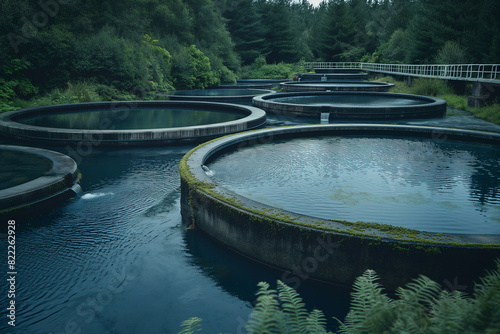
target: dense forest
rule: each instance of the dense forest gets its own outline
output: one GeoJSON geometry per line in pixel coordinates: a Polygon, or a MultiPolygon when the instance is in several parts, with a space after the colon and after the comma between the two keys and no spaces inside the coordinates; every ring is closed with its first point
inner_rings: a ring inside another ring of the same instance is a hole
{"type": "Polygon", "coordinates": [[[275,66],[273,75],[278,76],[297,68],[285,64],[298,64],[302,61],[352,61],[400,63],[500,63],[500,0],[329,0],[314,8],[308,1],[273,0],[0,0],[0,110],[22,107],[23,101],[49,95],[51,103],[73,102],[63,94],[64,90],[73,90],[73,95],[84,94],[79,100],[150,98],[154,92],[175,89],[199,89],[215,86],[222,82],[233,82],[238,78],[266,75],[262,70],[266,66],[275,66]]]}

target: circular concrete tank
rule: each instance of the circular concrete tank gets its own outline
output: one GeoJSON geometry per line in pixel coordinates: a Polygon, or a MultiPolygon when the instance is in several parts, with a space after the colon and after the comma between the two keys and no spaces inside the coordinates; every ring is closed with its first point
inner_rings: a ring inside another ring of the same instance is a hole
{"type": "Polygon", "coordinates": [[[261,89],[252,89],[244,87],[240,87],[236,88],[221,88],[215,89],[193,90],[184,90],[168,92],[159,94],[160,97],[175,101],[200,101],[211,102],[234,103],[247,103],[251,104],[253,97],[260,95],[270,94],[275,92],[271,90],[261,89]]]}
{"type": "Polygon", "coordinates": [[[269,113],[284,116],[315,117],[319,118],[325,116],[329,119],[392,119],[415,118],[427,118],[444,117],[446,113],[446,101],[442,99],[417,95],[371,92],[297,92],[293,93],[280,93],[269,95],[258,96],[253,99],[253,105],[264,110],[269,113]]]}
{"type": "Polygon", "coordinates": [[[388,91],[390,88],[394,87],[394,84],[381,82],[361,82],[359,81],[331,82],[303,81],[292,81],[280,83],[280,89],[285,92],[298,92],[321,91],[361,91],[384,92],[388,91]]]}
{"type": "Polygon", "coordinates": [[[0,177],[2,184],[0,191],[0,216],[10,219],[18,216],[40,211],[70,198],[81,192],[79,184],[80,176],[75,161],[69,157],[60,153],[38,148],[4,145],[0,145],[0,157],[2,157],[2,165],[0,169],[0,177]]]}
{"type": "MultiPolygon", "coordinates": [[[[257,201],[230,190],[214,180],[218,172],[210,169],[211,164],[220,157],[245,148],[262,146],[276,142],[285,142],[294,138],[308,138],[320,136],[365,136],[369,135],[399,137],[429,138],[439,146],[440,141],[453,140],[497,146],[500,142],[500,134],[466,130],[398,125],[346,124],[284,127],[254,131],[225,137],[201,145],[189,152],[180,162],[181,184],[181,209],[184,220],[239,253],[284,271],[283,280],[289,283],[305,278],[296,275],[299,267],[308,277],[324,281],[350,285],[367,269],[373,269],[379,274],[383,285],[391,291],[421,274],[439,282],[460,277],[460,283],[469,286],[488,269],[494,268],[494,259],[500,256],[500,233],[476,234],[437,233],[371,222],[353,222],[331,218],[325,219],[286,210],[257,201]]],[[[258,154],[249,158],[252,162],[259,158],[258,154]]],[[[246,168],[253,168],[254,164],[250,162],[246,168]]],[[[284,177],[282,182],[294,182],[284,177]]],[[[307,178],[313,173],[306,173],[307,178]]]]}
{"type": "Polygon", "coordinates": [[[128,101],[124,102],[106,102],[57,105],[26,109],[0,114],[0,134],[16,139],[64,145],[70,144],[100,146],[143,146],[173,144],[202,141],[219,136],[260,127],[266,123],[266,115],[262,110],[248,106],[221,103],[170,101],[128,101]]]}

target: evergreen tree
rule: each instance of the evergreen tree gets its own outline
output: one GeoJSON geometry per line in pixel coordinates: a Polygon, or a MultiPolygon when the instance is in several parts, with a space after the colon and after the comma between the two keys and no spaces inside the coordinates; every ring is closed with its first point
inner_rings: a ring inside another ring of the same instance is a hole
{"type": "Polygon", "coordinates": [[[354,46],[352,43],[356,34],[355,29],[355,18],[349,5],[343,0],[335,0],[329,2],[325,13],[326,17],[325,21],[324,31],[320,38],[319,56],[325,61],[346,61],[344,54],[349,52],[354,46]]]}
{"type": "Polygon", "coordinates": [[[223,12],[224,17],[228,20],[227,26],[232,38],[243,65],[248,65],[254,62],[254,61],[258,56],[263,54],[265,47],[264,31],[262,27],[262,20],[260,16],[257,12],[252,0],[232,0],[223,12]]]}
{"type": "Polygon", "coordinates": [[[268,63],[289,62],[297,62],[299,59],[297,51],[298,49],[298,41],[297,36],[292,28],[291,4],[291,0],[272,0],[268,1],[260,0],[257,3],[258,12],[260,13],[265,30],[265,36],[267,43],[265,51],[268,63]]]}
{"type": "Polygon", "coordinates": [[[458,2],[453,0],[421,0],[418,4],[417,12],[410,23],[408,30],[408,36],[409,42],[405,60],[408,63],[431,63],[436,54],[444,45],[448,41],[453,41],[462,44],[468,26],[476,15],[475,12],[479,9],[475,0],[467,0],[458,2]]]}

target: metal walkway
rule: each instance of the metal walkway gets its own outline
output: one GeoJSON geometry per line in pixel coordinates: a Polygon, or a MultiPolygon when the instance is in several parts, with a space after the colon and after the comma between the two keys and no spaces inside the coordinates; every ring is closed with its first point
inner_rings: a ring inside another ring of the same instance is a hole
{"type": "Polygon", "coordinates": [[[306,62],[305,67],[307,70],[312,69],[359,69],[367,71],[395,75],[419,77],[434,78],[449,80],[455,80],[479,82],[500,84],[500,64],[466,64],[432,65],[387,64],[352,62],[306,62]]]}

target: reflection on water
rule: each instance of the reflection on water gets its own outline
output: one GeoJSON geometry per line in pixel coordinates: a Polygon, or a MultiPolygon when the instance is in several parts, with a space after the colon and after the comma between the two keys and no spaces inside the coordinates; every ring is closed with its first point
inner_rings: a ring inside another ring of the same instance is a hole
{"type": "Polygon", "coordinates": [[[10,188],[35,179],[43,175],[52,168],[52,162],[49,160],[40,156],[17,151],[5,150],[0,150],[0,190],[10,188]]]}
{"type": "Polygon", "coordinates": [[[425,100],[407,97],[397,97],[368,95],[353,95],[349,94],[345,95],[330,95],[311,95],[280,97],[267,99],[272,102],[287,103],[306,105],[329,105],[351,107],[379,107],[417,105],[427,104],[430,102],[425,100]]]}
{"type": "Polygon", "coordinates": [[[230,88],[232,89],[215,89],[195,90],[191,90],[177,91],[171,92],[171,94],[183,96],[243,96],[260,95],[269,93],[269,90],[251,89],[240,89],[234,88],[236,89],[230,88]]]}
{"type": "MultiPolygon", "coordinates": [[[[41,217],[17,221],[16,242],[19,293],[16,293],[16,333],[31,334],[64,333],[67,327],[83,333],[131,333],[178,333],[182,321],[194,316],[203,318],[204,333],[237,333],[248,319],[259,281],[268,281],[274,286],[282,274],[238,256],[211,241],[204,235],[194,230],[187,230],[180,216],[180,183],[177,164],[191,146],[93,151],[91,155],[83,157],[81,164],[83,195],[41,217]]],[[[345,317],[349,294],[343,290],[328,288],[321,290],[306,281],[301,288],[309,307],[322,307],[329,316],[345,317]]],[[[1,294],[0,305],[8,305],[7,294],[1,294]]],[[[7,321],[0,323],[0,332],[8,332],[7,321]]],[[[1,237],[0,247],[7,250],[7,238],[1,237]]],[[[6,251],[2,258],[6,264],[7,256],[6,251]]],[[[1,233],[7,233],[4,225],[1,233]]]]}
{"type": "Polygon", "coordinates": [[[100,130],[121,130],[171,128],[202,125],[225,122],[236,120],[244,117],[244,114],[231,113],[222,111],[206,110],[201,110],[185,108],[115,108],[113,109],[107,109],[89,110],[78,112],[51,114],[20,119],[19,122],[24,124],[45,127],[73,129],[100,130]]]}
{"type": "Polygon", "coordinates": [[[249,198],[291,211],[318,217],[354,221],[367,221],[389,224],[433,232],[466,233],[500,233],[500,172],[498,168],[500,160],[500,147],[491,145],[452,141],[438,143],[428,139],[413,139],[358,137],[321,137],[280,141],[238,150],[220,157],[210,164],[209,168],[215,172],[214,179],[217,183],[249,198]],[[252,168],[247,168],[246,161],[252,161],[252,168]]]}
{"type": "Polygon", "coordinates": [[[315,87],[374,87],[383,86],[383,84],[374,83],[352,82],[344,82],[346,83],[338,82],[329,82],[307,83],[303,83],[299,82],[296,84],[288,84],[292,87],[296,86],[315,87]]]}
{"type": "MultiPolygon", "coordinates": [[[[238,333],[248,318],[255,295],[258,281],[269,281],[273,289],[277,279],[282,279],[283,273],[249,261],[232,253],[196,230],[189,230],[181,223],[178,161],[193,146],[182,146],[174,148],[155,148],[95,150],[81,158],[83,196],[32,220],[17,220],[16,241],[18,274],[17,279],[19,290],[16,294],[17,320],[14,333],[37,334],[74,332],[102,334],[115,333],[178,333],[180,322],[194,316],[202,317],[204,333],[238,333]]],[[[323,309],[332,325],[332,315],[342,319],[347,311],[348,295],[343,289],[328,288],[307,280],[302,282],[299,291],[309,307],[323,309]]],[[[456,127],[474,126],[478,129],[499,129],[491,124],[467,117],[450,117],[445,119],[413,121],[425,125],[448,125],[456,127]]],[[[499,187],[488,186],[490,173],[486,168],[471,177],[472,197],[489,199],[499,187]]],[[[314,119],[269,116],[271,125],[317,123],[314,119]]],[[[7,249],[6,227],[2,226],[1,249],[7,249]]],[[[3,320],[0,324],[0,333],[12,330],[3,320]]],[[[0,305],[7,305],[7,294],[0,295],[0,305]]],[[[2,263],[7,263],[7,252],[3,252],[2,263]]],[[[248,168],[242,172],[242,176],[248,172],[248,168]]],[[[69,153],[61,148],[60,153],[69,153]]]]}

